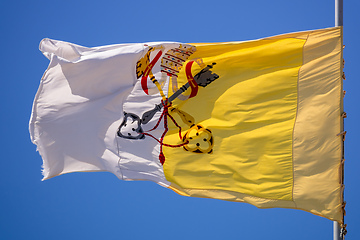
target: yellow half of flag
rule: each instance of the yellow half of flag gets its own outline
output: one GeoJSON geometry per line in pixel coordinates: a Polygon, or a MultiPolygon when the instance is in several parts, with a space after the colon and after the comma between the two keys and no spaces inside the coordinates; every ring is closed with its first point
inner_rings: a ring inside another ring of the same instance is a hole
{"type": "MultiPolygon", "coordinates": [[[[196,61],[191,70],[194,76],[204,65],[212,65],[211,71],[219,77],[203,88],[199,87],[197,95],[184,101],[175,99],[172,106],[180,111],[184,117],[174,115],[180,125],[184,124],[185,114],[193,119],[189,131],[185,127],[181,134],[188,137],[192,149],[166,147],[163,149],[166,160],[163,167],[166,179],[171,183],[170,188],[183,195],[247,202],[259,207],[280,207],[301,209],[341,222],[342,216],[342,203],[340,167],[342,156],[342,138],[339,134],[342,130],[342,81],[341,77],[342,51],[342,28],[332,28],[320,30],[294,33],[252,41],[243,42],[195,44],[197,50],[187,61],[196,61]],[[209,152],[209,141],[213,144],[209,152]]],[[[164,140],[167,143],[179,143],[178,127],[169,122],[169,131],[164,140]]],[[[181,68],[177,81],[179,85],[186,84],[185,68],[181,68]]],[[[169,96],[174,92],[173,85],[169,85],[169,96]]]]}

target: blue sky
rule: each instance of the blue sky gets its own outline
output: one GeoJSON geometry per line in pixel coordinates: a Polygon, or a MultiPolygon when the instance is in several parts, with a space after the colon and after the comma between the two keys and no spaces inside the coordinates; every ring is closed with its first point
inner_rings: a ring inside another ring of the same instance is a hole
{"type": "MultiPolygon", "coordinates": [[[[42,160],[30,140],[28,126],[33,100],[43,73],[47,67],[48,61],[37,48],[42,38],[51,38],[70,42],[89,47],[120,43],[158,41],[203,42],[219,42],[248,40],[290,32],[330,27],[334,26],[334,0],[316,0],[290,1],[286,0],[218,1],[118,1],[112,0],[65,1],[16,1],[0,1],[1,59],[1,120],[0,215],[0,239],[194,239],[332,239],[332,221],[299,210],[281,209],[259,209],[248,204],[206,199],[184,197],[150,182],[122,182],[110,173],[76,173],[68,174],[42,182],[41,168],[42,160]]],[[[360,180],[358,155],[359,117],[360,84],[356,72],[359,67],[358,56],[360,49],[358,41],[360,18],[358,13],[360,2],[356,0],[346,0],[344,6],[344,51],[346,80],[343,87],[347,92],[345,99],[345,110],[348,116],[345,121],[346,137],[345,193],[348,230],[347,239],[360,239],[358,228],[360,222],[358,200],[360,196],[357,184],[360,180]]]]}

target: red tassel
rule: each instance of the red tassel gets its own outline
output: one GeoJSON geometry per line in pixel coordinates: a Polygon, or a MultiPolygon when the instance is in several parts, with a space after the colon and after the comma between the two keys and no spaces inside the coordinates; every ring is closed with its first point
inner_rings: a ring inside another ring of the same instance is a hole
{"type": "Polygon", "coordinates": [[[162,151],[159,155],[159,159],[161,164],[163,165],[165,161],[165,157],[162,151]]]}

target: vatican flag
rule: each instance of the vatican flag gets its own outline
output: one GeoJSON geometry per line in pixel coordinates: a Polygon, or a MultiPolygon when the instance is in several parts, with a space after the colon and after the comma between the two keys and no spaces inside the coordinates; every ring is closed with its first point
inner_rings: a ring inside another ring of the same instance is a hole
{"type": "Polygon", "coordinates": [[[44,38],[39,48],[50,61],[35,98],[30,123],[30,134],[44,161],[44,179],[71,172],[109,171],[124,180],[150,180],[186,196],[212,198],[249,203],[261,208],[275,207],[301,209],[341,223],[343,214],[342,180],[341,165],[343,152],[342,119],[343,108],[342,71],[342,27],[332,28],[281,35],[252,41],[216,43],[198,43],[154,42],[142,44],[123,44],[92,48],[44,38]]]}

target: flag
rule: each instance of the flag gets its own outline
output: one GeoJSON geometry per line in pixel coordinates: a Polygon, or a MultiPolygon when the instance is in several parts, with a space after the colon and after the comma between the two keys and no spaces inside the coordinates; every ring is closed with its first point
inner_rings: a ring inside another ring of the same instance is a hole
{"type": "Polygon", "coordinates": [[[122,180],[150,180],[186,196],[203,197],[250,203],[260,208],[276,207],[301,209],[335,221],[342,222],[343,208],[341,164],[343,147],[342,122],[342,27],[331,28],[286,34],[252,41],[216,43],[198,43],[156,42],[114,45],[89,48],[61,41],[46,39],[42,40],[39,47],[50,63],[42,78],[34,101],[30,124],[30,136],[43,159],[43,174],[45,179],[71,172],[109,171],[122,180]]]}

